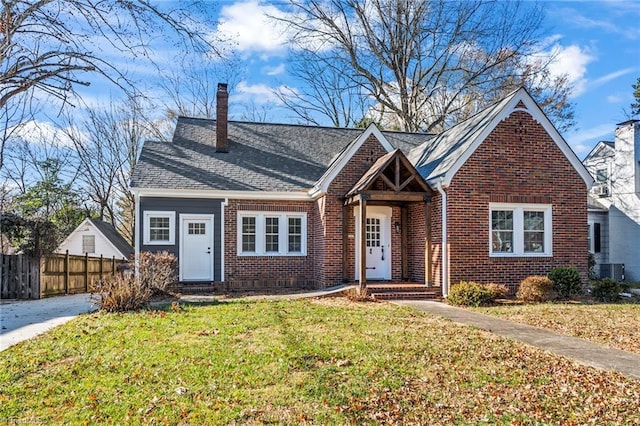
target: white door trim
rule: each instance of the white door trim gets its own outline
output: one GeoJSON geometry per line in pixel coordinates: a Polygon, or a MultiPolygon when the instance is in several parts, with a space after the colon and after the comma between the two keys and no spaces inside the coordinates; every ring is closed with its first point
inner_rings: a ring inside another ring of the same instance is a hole
{"type": "MultiPolygon", "coordinates": [[[[392,254],[391,249],[392,243],[391,226],[392,208],[387,206],[366,206],[367,216],[372,215],[383,216],[381,223],[381,231],[384,236],[381,240],[385,241],[384,245],[385,249],[385,263],[386,273],[383,277],[367,278],[368,279],[377,279],[390,280],[392,277],[392,262],[391,264],[392,254]]],[[[355,276],[354,274],[355,280],[359,280],[360,246],[360,236],[358,219],[360,206],[354,207],[355,223],[355,276]]]]}
{"type": "Polygon", "coordinates": [[[214,214],[179,214],[179,236],[180,240],[179,255],[179,281],[184,281],[183,276],[183,261],[185,253],[189,252],[185,250],[184,237],[185,236],[184,229],[184,222],[188,220],[210,220],[211,227],[210,236],[210,243],[211,251],[209,259],[211,263],[210,273],[210,277],[203,281],[213,281],[214,275],[214,254],[215,250],[214,243],[214,214]]]}

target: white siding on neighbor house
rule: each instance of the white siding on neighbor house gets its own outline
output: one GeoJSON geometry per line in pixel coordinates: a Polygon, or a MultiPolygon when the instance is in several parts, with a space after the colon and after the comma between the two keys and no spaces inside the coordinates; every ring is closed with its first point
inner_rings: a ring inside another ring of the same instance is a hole
{"type": "Polygon", "coordinates": [[[610,263],[621,263],[625,265],[625,277],[627,281],[640,281],[640,200],[635,199],[636,214],[618,209],[617,203],[611,206],[609,210],[609,234],[610,242],[609,255],[610,263]]]}
{"type": "MultiPolygon", "coordinates": [[[[608,253],[608,257],[603,258],[601,263],[625,264],[625,278],[629,281],[640,281],[640,121],[630,121],[620,124],[616,127],[614,146],[608,145],[601,142],[583,162],[595,179],[598,169],[606,170],[609,174],[608,194],[600,194],[596,192],[598,185],[597,181],[591,193],[603,205],[608,208],[606,222],[608,226],[607,232],[602,232],[603,255],[608,253]]],[[[593,212],[589,212],[589,221],[595,217],[593,212]]]]}
{"type": "Polygon", "coordinates": [[[620,125],[616,130],[614,163],[612,169],[611,183],[612,187],[611,200],[612,204],[609,208],[609,216],[610,248],[609,255],[611,263],[624,263],[626,279],[632,281],[640,281],[640,200],[636,187],[637,175],[640,171],[638,165],[640,153],[636,152],[640,147],[640,122],[627,122],[620,125]]]}
{"type": "Polygon", "coordinates": [[[83,248],[83,235],[95,235],[95,253],[89,253],[89,256],[94,257],[100,257],[101,255],[106,258],[111,258],[115,256],[118,259],[122,258],[123,256],[95,226],[89,222],[86,222],[68,237],[58,248],[55,252],[64,253],[69,249],[69,254],[76,255],[84,255],[83,248]]]}

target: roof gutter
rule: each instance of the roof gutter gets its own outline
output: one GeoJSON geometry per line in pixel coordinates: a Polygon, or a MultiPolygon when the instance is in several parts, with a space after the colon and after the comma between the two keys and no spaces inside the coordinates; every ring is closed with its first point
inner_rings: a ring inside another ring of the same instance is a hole
{"type": "Polygon", "coordinates": [[[446,298],[449,292],[449,263],[447,229],[447,194],[446,190],[449,186],[444,184],[444,179],[442,178],[437,182],[436,187],[442,197],[442,217],[441,221],[442,231],[442,283],[441,281],[442,289],[442,296],[446,298]]]}

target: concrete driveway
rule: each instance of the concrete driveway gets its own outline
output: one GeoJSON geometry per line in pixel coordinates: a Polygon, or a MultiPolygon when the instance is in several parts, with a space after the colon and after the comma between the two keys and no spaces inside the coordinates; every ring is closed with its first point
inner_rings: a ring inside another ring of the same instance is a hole
{"type": "Polygon", "coordinates": [[[78,295],[61,296],[37,300],[5,301],[0,302],[0,352],[11,346],[45,332],[72,319],[78,315],[92,311],[96,309],[91,303],[89,294],[76,294],[78,295]]]}

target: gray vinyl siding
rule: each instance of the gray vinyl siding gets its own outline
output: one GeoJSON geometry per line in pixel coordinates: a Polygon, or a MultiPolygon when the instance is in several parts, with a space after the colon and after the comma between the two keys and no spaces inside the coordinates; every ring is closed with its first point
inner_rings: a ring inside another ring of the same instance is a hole
{"type": "Polygon", "coordinates": [[[178,259],[180,250],[180,214],[207,214],[214,215],[213,221],[214,241],[214,281],[221,281],[222,261],[223,252],[222,241],[222,207],[223,199],[164,198],[156,197],[142,197],[140,200],[140,234],[138,243],[141,251],[145,251],[156,252],[165,250],[174,254],[178,259]],[[175,221],[174,225],[175,233],[175,244],[171,245],[144,245],[145,224],[144,215],[145,211],[158,211],[175,212],[175,221]]]}

